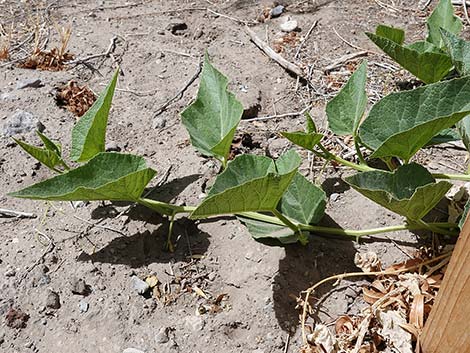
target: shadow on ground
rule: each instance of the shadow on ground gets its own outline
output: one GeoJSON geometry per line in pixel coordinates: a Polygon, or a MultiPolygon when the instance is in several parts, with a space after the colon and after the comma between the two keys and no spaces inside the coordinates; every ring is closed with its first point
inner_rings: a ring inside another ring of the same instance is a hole
{"type": "Polygon", "coordinates": [[[154,212],[150,211],[150,214],[144,215],[139,211],[147,212],[147,209],[140,207],[136,207],[128,214],[136,220],[139,213],[141,216],[137,218],[153,224],[161,224],[154,232],[148,231],[139,232],[131,236],[124,236],[113,239],[109,244],[91,255],[83,252],[78,257],[78,261],[88,261],[104,263],[123,264],[135,268],[153,263],[160,263],[173,261],[177,262],[182,261],[190,261],[190,254],[204,254],[207,250],[210,243],[208,234],[199,230],[193,221],[183,218],[174,222],[172,242],[177,244],[175,252],[171,252],[166,249],[166,244],[169,225],[168,219],[160,216],[154,212]]]}

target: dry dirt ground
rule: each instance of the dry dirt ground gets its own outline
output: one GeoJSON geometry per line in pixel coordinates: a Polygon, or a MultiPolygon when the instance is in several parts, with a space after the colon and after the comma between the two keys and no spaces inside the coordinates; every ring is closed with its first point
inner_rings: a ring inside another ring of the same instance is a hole
{"type": "MultiPolygon", "coordinates": [[[[75,205],[18,200],[5,196],[9,192],[41,180],[51,174],[16,146],[9,137],[0,137],[0,207],[37,214],[35,219],[0,218],[0,352],[138,353],[183,352],[296,352],[301,344],[296,298],[301,290],[329,275],[356,270],[353,261],[356,252],[375,251],[386,265],[402,260],[426,240],[406,231],[367,238],[359,242],[332,237],[314,236],[308,246],[269,246],[256,242],[235,218],[218,218],[196,223],[180,218],[174,233],[175,253],[164,251],[167,221],[141,207],[132,208],[126,215],[117,216],[127,205],[106,202],[75,205]],[[160,299],[139,295],[132,285],[132,275],[143,278],[153,274],[159,278],[160,299]],[[8,328],[6,316],[11,307],[30,316],[22,328],[8,328]],[[207,295],[207,299],[196,294],[196,286],[207,295]],[[51,292],[58,294],[59,306],[51,292]]],[[[159,171],[163,185],[158,191],[159,199],[194,205],[217,170],[216,163],[195,153],[178,114],[195,96],[198,81],[157,117],[160,106],[177,93],[195,73],[205,50],[217,67],[230,78],[230,88],[246,106],[253,106],[249,118],[296,112],[311,104],[311,112],[318,126],[325,127],[324,107],[362,58],[358,58],[325,74],[324,68],[346,54],[370,49],[368,93],[371,103],[411,78],[392,68],[364,34],[381,22],[405,27],[414,38],[424,37],[424,21],[430,10],[421,11],[418,1],[381,2],[377,0],[319,1],[284,1],[285,11],[280,17],[251,25],[273,3],[247,0],[229,1],[9,1],[0,1],[0,22],[4,31],[14,27],[14,60],[25,56],[32,46],[34,22],[40,27],[41,41],[49,38],[48,49],[58,44],[54,24],[71,25],[72,33],[68,49],[78,59],[105,52],[115,36],[112,55],[98,57],[57,72],[24,69],[0,61],[0,126],[4,125],[19,108],[39,118],[49,136],[62,142],[65,152],[69,147],[69,135],[77,117],[54,102],[53,89],[73,79],[99,93],[119,63],[122,71],[109,120],[108,146],[144,156],[150,165],[159,171]],[[283,57],[304,67],[316,89],[304,85],[267,57],[249,40],[241,21],[247,21],[259,37],[281,50],[283,57]],[[279,44],[280,26],[287,16],[298,21],[300,32],[284,44],[279,44]],[[38,78],[42,86],[17,89],[17,82],[38,78]],[[318,21],[295,58],[299,43],[314,22],[318,21]],[[171,33],[168,26],[181,21],[188,27],[171,33]]],[[[354,229],[399,224],[400,219],[347,188],[341,180],[344,170],[329,166],[322,172],[322,161],[312,160],[303,152],[306,162],[302,170],[308,177],[322,182],[329,197],[324,223],[354,229]]],[[[302,127],[302,116],[289,116],[256,121],[241,121],[238,135],[248,134],[253,140],[242,147],[245,151],[276,156],[290,145],[276,133],[302,127]]],[[[360,293],[361,281],[344,282],[336,288],[326,287],[317,295],[323,302],[318,316],[328,324],[339,315],[357,312],[363,304],[360,293]]],[[[422,154],[420,158],[432,168],[446,170],[463,169],[461,152],[436,150],[422,154]],[[444,167],[433,160],[436,155],[447,157],[444,167]]],[[[39,142],[32,132],[19,136],[31,142],[39,142]]],[[[344,154],[340,142],[331,145],[344,154]]]]}

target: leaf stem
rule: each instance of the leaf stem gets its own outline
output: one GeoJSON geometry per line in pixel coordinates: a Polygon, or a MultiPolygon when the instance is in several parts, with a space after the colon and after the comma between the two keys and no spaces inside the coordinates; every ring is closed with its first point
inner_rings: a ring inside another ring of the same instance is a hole
{"type": "Polygon", "coordinates": [[[470,175],[466,174],[457,174],[437,173],[433,173],[432,176],[436,179],[458,180],[465,181],[470,181],[470,175]]]}
{"type": "Polygon", "coordinates": [[[292,222],[289,219],[276,209],[275,209],[271,211],[281,222],[287,226],[296,233],[300,230],[299,225],[296,225],[292,222]]]}
{"type": "Polygon", "coordinates": [[[320,142],[318,146],[329,160],[333,160],[341,164],[349,167],[359,171],[372,171],[377,169],[370,167],[366,164],[357,164],[346,160],[340,157],[335,155],[327,150],[320,142]]]}
{"type": "MultiPolygon", "coordinates": [[[[423,221],[414,221],[407,224],[361,230],[354,230],[322,226],[299,224],[295,224],[280,212],[276,210],[271,212],[276,216],[275,217],[256,212],[244,212],[236,213],[236,215],[273,224],[287,226],[294,231],[304,230],[318,233],[340,235],[355,238],[371,235],[396,231],[407,230],[429,230],[436,233],[455,236],[460,233],[451,229],[458,229],[458,225],[454,223],[439,222],[433,223],[427,223],[423,221]]],[[[197,208],[194,206],[178,206],[159,201],[143,198],[137,202],[164,215],[172,216],[181,213],[190,213],[197,208]]]]}
{"type": "Polygon", "coordinates": [[[356,135],[354,138],[354,143],[357,155],[361,165],[366,165],[367,167],[367,163],[363,155],[361,150],[360,149],[360,148],[359,142],[356,135]]]}

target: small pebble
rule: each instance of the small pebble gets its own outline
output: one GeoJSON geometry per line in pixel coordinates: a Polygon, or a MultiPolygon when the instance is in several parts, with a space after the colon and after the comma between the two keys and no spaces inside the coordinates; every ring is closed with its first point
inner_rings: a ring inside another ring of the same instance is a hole
{"type": "Polygon", "coordinates": [[[279,17],[283,12],[284,10],[284,6],[282,5],[278,5],[270,10],[270,14],[271,18],[279,17]]]}
{"type": "Polygon", "coordinates": [[[89,292],[89,291],[88,287],[83,279],[74,279],[72,283],[71,290],[73,294],[83,295],[87,295],[89,292]]]}
{"type": "Polygon", "coordinates": [[[186,328],[194,332],[201,331],[202,331],[205,325],[205,322],[202,317],[198,316],[188,316],[190,317],[186,317],[184,321],[185,323],[186,328]]]}
{"type": "Polygon", "coordinates": [[[295,31],[298,27],[298,25],[297,21],[293,20],[289,20],[287,21],[286,21],[280,25],[280,29],[284,32],[290,32],[295,31]]]}
{"type": "Polygon", "coordinates": [[[142,295],[146,293],[150,288],[149,284],[142,280],[136,276],[132,276],[131,279],[132,284],[132,288],[139,294],[142,295]]]}
{"type": "Polygon", "coordinates": [[[163,326],[155,336],[155,339],[156,343],[160,344],[167,343],[169,340],[169,338],[167,333],[168,329],[164,327],[163,326]]]}
{"type": "Polygon", "coordinates": [[[333,193],[330,195],[330,199],[332,202],[336,202],[338,199],[340,195],[337,193],[333,193]]]}
{"type": "Polygon", "coordinates": [[[89,304],[83,300],[79,302],[79,309],[81,313],[85,313],[87,312],[89,308],[89,304]]]}
{"type": "Polygon", "coordinates": [[[113,141],[111,141],[106,144],[106,151],[109,152],[120,152],[121,150],[121,149],[117,143],[113,141]]]}
{"type": "Polygon", "coordinates": [[[153,129],[161,129],[165,127],[166,125],[166,119],[163,117],[157,116],[153,121],[152,125],[153,129]]]}
{"type": "Polygon", "coordinates": [[[33,342],[29,342],[25,343],[25,348],[29,348],[28,349],[32,347],[33,346],[33,342]]]}
{"type": "Polygon", "coordinates": [[[41,87],[42,84],[40,79],[38,78],[30,78],[32,79],[27,79],[21,80],[17,82],[16,87],[17,89],[32,88],[37,88],[41,87]]]}
{"type": "Polygon", "coordinates": [[[46,301],[45,305],[50,308],[55,309],[59,309],[61,305],[60,304],[60,299],[59,294],[51,290],[48,290],[48,295],[47,293],[46,301]]]}
{"type": "Polygon", "coordinates": [[[7,277],[14,277],[16,274],[16,270],[13,268],[9,268],[5,273],[4,275],[7,277]]]}

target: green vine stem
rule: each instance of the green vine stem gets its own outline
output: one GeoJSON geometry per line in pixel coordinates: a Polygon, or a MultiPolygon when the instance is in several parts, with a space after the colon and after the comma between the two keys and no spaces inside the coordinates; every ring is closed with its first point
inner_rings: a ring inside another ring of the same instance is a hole
{"type": "MultiPolygon", "coordinates": [[[[315,155],[328,160],[333,160],[343,165],[362,172],[369,171],[380,171],[380,169],[374,168],[369,166],[365,164],[359,164],[352,162],[346,160],[340,157],[335,155],[326,149],[322,144],[317,144],[323,153],[317,151],[313,151],[315,155]]],[[[458,174],[436,173],[430,173],[436,179],[458,180],[463,181],[470,181],[470,174],[458,174]]]]}
{"type": "MultiPolygon", "coordinates": [[[[275,217],[256,212],[240,212],[235,215],[278,225],[287,226],[295,231],[307,231],[325,234],[341,235],[355,239],[364,236],[403,230],[429,230],[440,234],[458,236],[459,232],[453,229],[458,229],[458,225],[454,223],[439,222],[431,223],[427,223],[423,221],[412,222],[400,225],[360,230],[354,230],[321,226],[300,224],[296,224],[276,210],[272,212],[275,217]]],[[[137,202],[160,213],[171,216],[181,213],[190,213],[197,208],[194,206],[180,206],[169,204],[159,201],[148,199],[141,199],[137,202]],[[160,212],[161,209],[166,212],[160,212]]]]}

